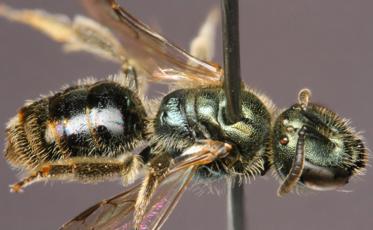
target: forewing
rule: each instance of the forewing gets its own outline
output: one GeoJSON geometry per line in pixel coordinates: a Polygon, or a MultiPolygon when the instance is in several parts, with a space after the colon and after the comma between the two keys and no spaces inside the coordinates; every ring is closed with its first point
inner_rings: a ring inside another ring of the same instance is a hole
{"type": "Polygon", "coordinates": [[[118,5],[115,0],[82,0],[89,13],[98,21],[112,29],[116,34],[119,40],[124,48],[127,55],[131,60],[131,64],[135,65],[145,72],[152,80],[160,81],[169,84],[173,82],[177,84],[196,84],[219,85],[223,74],[221,68],[217,65],[205,62],[194,57],[171,43],[154,31],[150,30],[148,26],[136,19],[123,8],[118,5]]]}
{"type": "MultiPolygon", "coordinates": [[[[115,224],[115,221],[119,220],[123,222],[127,222],[129,225],[132,221],[132,214],[138,193],[141,187],[141,183],[140,182],[127,191],[117,195],[108,200],[104,200],[100,202],[89,208],[64,225],[60,228],[61,230],[74,229],[100,229],[104,226],[111,226],[115,224]]],[[[124,229],[131,229],[129,228],[121,228],[124,229]]]]}
{"type": "MultiPolygon", "coordinates": [[[[105,200],[93,206],[85,211],[60,228],[63,230],[72,229],[108,229],[127,230],[134,229],[133,225],[134,207],[141,186],[140,182],[129,190],[114,197],[108,200],[105,200]]],[[[159,229],[163,224],[171,212],[178,202],[182,194],[191,181],[195,171],[195,167],[190,167],[185,169],[171,172],[159,186],[156,191],[152,196],[151,200],[141,224],[141,229],[159,229]]]]}

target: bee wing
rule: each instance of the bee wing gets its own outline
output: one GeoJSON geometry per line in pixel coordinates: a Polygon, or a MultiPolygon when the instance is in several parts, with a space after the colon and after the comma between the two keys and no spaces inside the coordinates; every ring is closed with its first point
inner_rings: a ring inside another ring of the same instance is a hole
{"type": "Polygon", "coordinates": [[[157,33],[153,31],[146,25],[135,18],[131,15],[114,0],[82,0],[84,5],[92,16],[101,23],[112,29],[116,34],[118,39],[121,43],[130,59],[130,63],[142,70],[153,80],[168,83],[173,82],[176,84],[204,84],[213,85],[219,84],[223,74],[222,69],[216,64],[210,64],[194,57],[176,46],[157,33]]]}
{"type": "MultiPolygon", "coordinates": [[[[144,215],[141,215],[140,229],[159,229],[166,220],[176,205],[194,176],[197,169],[202,165],[208,164],[212,162],[217,158],[226,156],[231,150],[231,145],[223,142],[209,140],[205,140],[190,147],[180,156],[172,160],[173,164],[168,170],[166,174],[159,177],[159,186],[156,186],[155,192],[151,194],[150,200],[145,209],[144,215]]],[[[123,229],[125,230],[134,229],[135,206],[138,196],[142,189],[143,184],[139,183],[127,191],[107,200],[105,200],[93,206],[85,211],[60,228],[63,230],[70,229],[123,229]]],[[[146,191],[150,187],[145,187],[146,191]]]]}
{"type": "MultiPolygon", "coordinates": [[[[142,184],[140,182],[129,190],[114,197],[100,202],[88,209],[61,227],[61,230],[74,229],[120,229],[127,230],[134,229],[133,221],[136,200],[142,184]]],[[[172,171],[159,186],[154,194],[153,194],[141,224],[141,229],[160,229],[160,228],[168,217],[178,202],[181,196],[189,184],[195,172],[195,167],[189,167],[182,170],[172,171]]]]}

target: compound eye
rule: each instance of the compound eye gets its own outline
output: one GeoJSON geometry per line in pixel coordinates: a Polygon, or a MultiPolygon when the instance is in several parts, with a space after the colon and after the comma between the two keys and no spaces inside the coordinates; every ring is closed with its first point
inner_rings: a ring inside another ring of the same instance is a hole
{"type": "Polygon", "coordinates": [[[282,138],[281,136],[280,143],[280,144],[284,146],[288,144],[289,142],[289,138],[287,136],[283,136],[282,138]]]}

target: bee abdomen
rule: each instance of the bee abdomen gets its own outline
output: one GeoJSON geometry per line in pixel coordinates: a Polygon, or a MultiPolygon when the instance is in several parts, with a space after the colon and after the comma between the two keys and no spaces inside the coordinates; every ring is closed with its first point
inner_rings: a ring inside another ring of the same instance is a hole
{"type": "Polygon", "coordinates": [[[15,167],[21,167],[34,168],[41,162],[45,160],[50,153],[47,150],[43,141],[42,133],[45,127],[47,103],[47,99],[42,99],[20,109],[17,115],[10,120],[7,127],[7,145],[5,154],[5,158],[15,167]]]}
{"type": "Polygon", "coordinates": [[[7,133],[6,131],[7,136],[7,140],[5,152],[5,157],[12,166],[16,167],[20,167],[23,165],[32,167],[32,165],[37,165],[38,161],[35,156],[31,150],[30,144],[27,139],[23,125],[19,120],[20,115],[13,117],[8,124],[7,133]]]}
{"type": "Polygon", "coordinates": [[[135,141],[143,138],[145,127],[145,120],[146,114],[139,98],[130,90],[112,82],[98,82],[88,87],[79,88],[57,94],[49,100],[49,112],[48,127],[46,131],[46,137],[49,142],[55,142],[69,153],[70,156],[107,155],[116,155],[132,149],[135,141]]]}
{"type": "Polygon", "coordinates": [[[22,108],[17,116],[11,120],[7,128],[8,144],[5,157],[16,167],[26,167],[33,168],[47,161],[52,161],[70,157],[99,156],[110,156],[114,157],[132,150],[138,141],[145,137],[146,125],[146,115],[140,99],[133,91],[115,82],[109,81],[100,81],[93,84],[71,87],[48,98],[41,99],[22,108]]]}

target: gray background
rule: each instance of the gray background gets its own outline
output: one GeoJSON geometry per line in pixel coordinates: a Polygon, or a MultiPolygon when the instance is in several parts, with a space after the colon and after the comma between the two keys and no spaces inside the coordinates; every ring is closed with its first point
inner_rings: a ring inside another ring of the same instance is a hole
{"type": "MultiPolygon", "coordinates": [[[[297,93],[303,86],[313,90],[313,100],[327,105],[345,117],[352,119],[352,124],[364,133],[368,146],[373,144],[372,102],[373,64],[373,13],[373,1],[367,0],[241,0],[241,41],[242,71],[245,82],[265,92],[280,107],[285,107],[295,102],[297,93]]],[[[0,123],[4,125],[26,98],[36,98],[40,94],[55,90],[66,83],[71,83],[82,77],[90,75],[103,77],[118,70],[116,66],[85,54],[63,54],[59,46],[42,35],[26,27],[0,20],[0,123]]],[[[344,188],[354,192],[322,192],[299,196],[293,194],[281,199],[276,196],[277,182],[269,175],[246,185],[247,220],[251,229],[371,229],[373,225],[372,169],[368,168],[368,174],[344,188]]],[[[1,158],[0,163],[0,229],[54,229],[71,217],[97,201],[124,190],[118,183],[105,183],[97,185],[86,185],[59,183],[38,184],[27,188],[24,194],[9,194],[8,185],[16,181],[16,173],[1,158]]],[[[126,5],[133,14],[149,23],[160,27],[164,35],[184,48],[188,48],[188,43],[195,34],[206,13],[219,0],[193,0],[185,1],[165,0],[151,1],[127,1],[126,5]]],[[[225,209],[225,196],[207,195],[199,196],[188,191],[166,224],[164,229],[225,229],[226,224],[225,209]]],[[[6,3],[19,7],[40,8],[71,15],[84,12],[77,1],[57,1],[37,0],[31,1],[7,0],[6,3]]],[[[6,138],[1,131],[0,139],[6,138]]],[[[221,53],[216,60],[221,62],[221,53]]],[[[219,51],[221,39],[218,43],[219,51]]]]}

